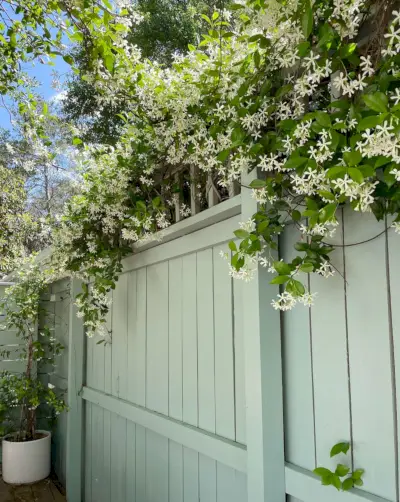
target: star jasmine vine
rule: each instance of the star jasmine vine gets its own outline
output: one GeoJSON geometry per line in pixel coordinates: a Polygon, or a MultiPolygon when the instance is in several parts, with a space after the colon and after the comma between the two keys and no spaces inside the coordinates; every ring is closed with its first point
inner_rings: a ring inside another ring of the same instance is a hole
{"type": "MultiPolygon", "coordinates": [[[[109,305],[109,293],[122,269],[122,258],[131,252],[133,243],[155,238],[171,223],[170,209],[174,197],[171,182],[175,173],[191,165],[203,174],[212,176],[223,190],[241,179],[241,175],[257,167],[262,176],[251,183],[254,198],[259,204],[259,210],[235,232],[236,241],[230,243],[230,272],[233,277],[250,281],[258,263],[275,275],[270,282],[281,285],[281,294],[271,303],[275,309],[288,310],[298,303],[312,305],[315,294],[307,291],[298,274],[314,272],[328,278],[334,273],[329,256],[334,248],[324,241],[335,233],[338,223],[336,212],[345,204],[360,212],[373,212],[378,219],[392,214],[394,231],[400,232],[400,13],[392,10],[391,1],[381,2],[378,10],[373,2],[359,0],[249,0],[204,18],[210,26],[198,47],[190,46],[188,55],[177,54],[170,69],[142,58],[139,49],[126,43],[127,28],[122,24],[116,32],[110,58],[100,60],[82,77],[96,87],[99,110],[106,104],[130,101],[122,117],[124,122],[119,142],[113,147],[85,147],[83,158],[85,172],[82,193],[71,200],[56,238],[55,253],[66,270],[80,276],[89,284],[77,301],[89,333],[104,330],[104,321],[109,305]],[[274,258],[278,237],[289,222],[298,226],[300,237],[295,246],[298,255],[289,263],[274,258]],[[360,37],[361,27],[385,26],[384,33],[375,33],[373,47],[360,37]]],[[[181,206],[181,217],[190,216],[189,208],[181,206]]]]}

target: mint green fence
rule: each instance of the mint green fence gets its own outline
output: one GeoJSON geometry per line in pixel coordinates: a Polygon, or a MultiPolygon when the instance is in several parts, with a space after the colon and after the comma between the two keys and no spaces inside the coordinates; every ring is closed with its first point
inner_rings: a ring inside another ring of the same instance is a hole
{"type": "MultiPolygon", "coordinates": [[[[398,427],[397,404],[400,314],[400,238],[368,215],[344,214],[332,260],[340,273],[329,279],[309,276],[311,290],[319,293],[312,309],[299,307],[280,316],[269,304],[279,291],[269,284],[270,274],[261,267],[249,284],[231,280],[218,251],[225,250],[234,230],[257,209],[247,188],[240,195],[176,224],[166,231],[163,241],[139,247],[124,262],[124,268],[113,297],[108,323],[112,336],[111,343],[97,345],[99,338],[87,339],[70,298],[80,290],[77,280],[57,284],[53,292],[65,322],[59,330],[68,341],[68,350],[53,379],[68,388],[69,413],[60,421],[56,435],[57,470],[66,481],[68,502],[329,502],[399,502],[398,427]],[[340,440],[354,443],[353,467],[365,469],[364,486],[344,494],[322,484],[311,472],[317,465],[332,468],[337,464],[328,457],[331,446],[340,440]]],[[[295,228],[288,227],[280,241],[280,254],[287,259],[298,236],[295,228]]]]}

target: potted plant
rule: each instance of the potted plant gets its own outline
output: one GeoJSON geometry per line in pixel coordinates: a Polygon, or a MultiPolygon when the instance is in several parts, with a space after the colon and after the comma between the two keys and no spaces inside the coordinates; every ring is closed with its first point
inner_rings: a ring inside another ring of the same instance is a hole
{"type": "MultiPolygon", "coordinates": [[[[55,356],[61,353],[63,346],[53,338],[49,328],[38,329],[39,319],[43,309],[40,305],[40,300],[49,283],[49,276],[31,260],[17,272],[16,283],[7,289],[1,303],[2,312],[5,317],[5,329],[15,331],[20,343],[13,354],[13,358],[24,362],[24,371],[20,373],[11,373],[7,371],[0,372],[0,420],[2,428],[2,468],[3,480],[7,483],[17,484],[32,483],[45,478],[50,474],[51,458],[51,435],[49,431],[37,429],[37,411],[40,406],[49,408],[55,416],[65,410],[66,405],[62,397],[57,394],[53,385],[43,382],[38,375],[38,366],[43,363],[54,363],[55,356]]],[[[0,354],[0,358],[10,357],[8,349],[0,354]]]]}

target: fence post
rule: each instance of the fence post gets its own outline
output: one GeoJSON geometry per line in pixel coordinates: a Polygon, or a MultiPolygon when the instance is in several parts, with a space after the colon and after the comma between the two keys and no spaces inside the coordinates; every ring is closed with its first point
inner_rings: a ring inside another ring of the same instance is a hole
{"type": "Polygon", "coordinates": [[[68,502],[82,502],[82,483],[83,428],[84,424],[83,419],[83,405],[80,393],[83,383],[84,373],[84,329],[82,319],[77,317],[77,308],[75,304],[76,295],[81,292],[82,282],[79,280],[71,278],[70,291],[71,302],[69,312],[69,333],[68,356],[68,403],[69,407],[67,429],[66,470],[66,489],[68,502]]]}
{"type": "MultiPolygon", "coordinates": [[[[271,307],[271,301],[279,292],[277,286],[270,285],[271,276],[264,267],[258,266],[254,278],[243,286],[243,308],[244,330],[246,396],[246,420],[248,487],[248,502],[285,502],[285,477],[283,422],[283,403],[280,314],[271,307]]],[[[257,203],[252,197],[252,189],[246,188],[257,175],[256,168],[249,174],[244,175],[242,179],[242,221],[248,220],[257,210],[257,203]]]]}

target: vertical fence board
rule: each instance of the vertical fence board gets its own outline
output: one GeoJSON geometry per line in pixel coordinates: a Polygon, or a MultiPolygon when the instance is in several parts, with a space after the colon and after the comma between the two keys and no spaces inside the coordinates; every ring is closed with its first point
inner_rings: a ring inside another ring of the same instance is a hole
{"type": "Polygon", "coordinates": [[[103,415],[103,446],[104,454],[103,477],[103,502],[113,502],[111,494],[111,412],[107,410],[104,410],[103,415]]]}
{"type": "Polygon", "coordinates": [[[215,366],[214,323],[214,303],[213,280],[213,256],[211,248],[197,253],[197,308],[198,316],[197,320],[198,326],[198,392],[199,414],[199,427],[211,432],[215,432],[215,366]]]}
{"type": "Polygon", "coordinates": [[[246,502],[247,500],[247,478],[246,474],[241,472],[235,471],[235,493],[236,501],[239,502],[246,502]]]}
{"type": "Polygon", "coordinates": [[[198,358],[197,353],[198,349],[197,336],[197,273],[196,254],[192,254],[182,257],[182,340],[183,360],[182,364],[183,378],[183,421],[194,426],[198,426],[198,358]]]}
{"type": "Polygon", "coordinates": [[[182,366],[183,364],[182,351],[182,258],[177,258],[169,262],[169,416],[182,421],[183,391],[183,384],[182,380],[183,372],[182,366]]]}
{"type": "Polygon", "coordinates": [[[184,502],[183,497],[183,450],[182,445],[172,441],[169,441],[169,502],[184,502]]]}
{"type": "Polygon", "coordinates": [[[91,479],[92,491],[92,501],[101,502],[103,499],[104,488],[103,484],[104,480],[103,476],[104,454],[103,431],[104,431],[103,414],[103,409],[93,404],[91,406],[91,445],[92,467],[91,479]]]}
{"type": "MultiPolygon", "coordinates": [[[[85,456],[84,473],[85,477],[84,488],[85,502],[92,502],[92,432],[91,428],[92,428],[91,418],[92,404],[87,402],[85,404],[85,456]]],[[[76,499],[78,502],[79,498],[76,499]]]]}
{"type": "MultiPolygon", "coordinates": [[[[107,336],[107,342],[104,347],[104,392],[108,394],[112,394],[112,345],[109,341],[107,336]]],[[[114,293],[112,290],[109,294],[112,302],[108,313],[106,326],[109,331],[112,332],[112,323],[114,307],[113,303],[114,301],[114,293]]]]}
{"type": "Polygon", "coordinates": [[[169,491],[168,486],[169,482],[168,467],[169,452],[168,451],[168,439],[147,429],[146,432],[146,497],[149,502],[168,502],[169,491]]]}
{"type": "Polygon", "coordinates": [[[113,413],[111,416],[111,496],[112,502],[125,502],[126,496],[126,441],[127,437],[126,432],[126,419],[123,418],[113,413]]]}
{"type": "MultiPolygon", "coordinates": [[[[398,454],[400,450],[400,440],[399,436],[400,422],[399,408],[400,396],[400,310],[397,305],[400,305],[400,262],[399,258],[400,254],[400,237],[392,228],[388,230],[387,240],[388,238],[388,250],[391,298],[390,299],[390,312],[392,316],[392,329],[394,357],[394,366],[392,370],[394,373],[395,391],[395,419],[397,419],[397,435],[394,439],[397,450],[397,463],[398,461],[398,454]]],[[[398,479],[400,475],[399,466],[397,466],[398,472],[398,479]]]]}
{"type": "Polygon", "coordinates": [[[340,225],[334,238],[325,240],[335,245],[339,245],[330,255],[331,260],[337,271],[333,277],[325,278],[314,273],[310,275],[311,291],[317,293],[315,304],[311,310],[311,318],[313,341],[313,353],[315,412],[316,442],[317,464],[330,468],[336,469],[337,460],[330,458],[330,450],[332,446],[340,441],[351,441],[351,436],[347,357],[345,296],[344,287],[344,279],[340,274],[344,274],[343,246],[343,238],[342,225],[340,225]]]}
{"type": "Polygon", "coordinates": [[[215,348],[215,391],[216,413],[216,433],[224,437],[235,440],[235,418],[234,375],[233,344],[233,316],[232,293],[232,279],[229,275],[226,263],[219,255],[221,245],[213,249],[214,288],[215,348]]]}
{"type": "MultiPolygon", "coordinates": [[[[385,262],[385,237],[383,235],[361,245],[346,247],[345,252],[347,278],[348,318],[351,387],[355,468],[365,468],[364,485],[362,489],[392,500],[395,496],[395,464],[393,434],[393,420],[390,353],[388,330],[387,288],[385,262]]],[[[352,244],[372,238],[384,230],[384,222],[377,223],[372,213],[361,215],[349,210],[345,212],[345,244],[352,244]]]]}
{"type": "Polygon", "coordinates": [[[183,460],[184,464],[183,468],[184,482],[184,502],[199,502],[199,472],[198,457],[198,453],[191,449],[183,447],[183,460]]]}
{"type": "MultiPolygon", "coordinates": [[[[137,309],[137,271],[129,272],[128,274],[127,307],[127,364],[127,398],[130,402],[137,403],[137,396],[140,392],[139,387],[141,382],[140,379],[141,361],[145,360],[145,347],[138,344],[138,333],[136,327],[138,314],[137,309]]],[[[143,294],[141,291],[139,294],[143,294]]]]}
{"type": "Polygon", "coordinates": [[[216,461],[210,458],[200,454],[199,457],[199,496],[201,502],[217,502],[217,481],[216,477],[217,473],[216,466],[216,461]]]}
{"type": "MultiPolygon", "coordinates": [[[[285,498],[285,465],[283,441],[283,412],[281,336],[280,316],[269,305],[278,292],[278,288],[269,284],[270,277],[264,268],[257,264],[253,280],[243,286],[243,310],[245,357],[246,411],[246,421],[248,497],[249,502],[283,502],[285,498]]],[[[246,220],[252,217],[258,208],[251,189],[244,188],[242,195],[242,219],[246,220]]],[[[243,175],[243,186],[248,186],[258,173],[254,170],[247,175],[243,175]]]]}
{"type": "Polygon", "coordinates": [[[127,423],[126,451],[126,502],[136,502],[136,424],[128,420],[127,423]]]}
{"type": "MultiPolygon", "coordinates": [[[[285,446],[286,460],[302,467],[310,469],[315,468],[315,448],[313,402],[313,382],[310,338],[309,309],[299,305],[292,310],[285,313],[283,317],[283,341],[285,420],[285,446]]],[[[300,238],[300,234],[295,227],[290,225],[285,230],[280,241],[280,247],[281,255],[284,261],[291,261],[296,253],[293,247],[295,243],[300,238]]],[[[307,277],[304,273],[301,279],[307,283],[307,277]]]]}
{"type": "Polygon", "coordinates": [[[136,425],[136,492],[136,502],[146,502],[146,435],[146,430],[143,426],[136,425]]]}
{"type": "Polygon", "coordinates": [[[216,466],[217,478],[217,502],[236,502],[235,477],[235,471],[232,469],[218,462],[216,466]]]}
{"type": "Polygon", "coordinates": [[[129,360],[130,382],[130,398],[135,403],[145,407],[146,397],[146,335],[147,313],[147,275],[146,268],[141,268],[136,273],[136,291],[131,291],[129,298],[128,312],[132,305],[132,311],[129,315],[128,319],[129,341],[129,360]]]}
{"type": "Polygon", "coordinates": [[[112,394],[125,400],[127,396],[127,315],[128,317],[127,308],[128,274],[124,274],[119,277],[114,293],[114,299],[112,325],[112,394]]]}
{"type": "Polygon", "coordinates": [[[168,415],[168,263],[165,262],[148,267],[147,274],[147,388],[146,394],[147,398],[146,406],[150,409],[168,415]]]}
{"type": "Polygon", "coordinates": [[[233,282],[234,292],[234,327],[235,381],[235,409],[236,441],[245,444],[246,442],[246,416],[245,376],[244,355],[244,344],[243,333],[244,329],[243,320],[243,282],[235,279],[233,282]]]}
{"type": "Polygon", "coordinates": [[[82,464],[82,453],[84,446],[84,436],[83,404],[80,394],[84,380],[84,354],[85,334],[82,319],[77,317],[77,308],[74,303],[76,296],[81,290],[81,282],[75,279],[71,279],[70,288],[71,305],[69,313],[68,369],[68,390],[67,397],[69,408],[67,427],[66,470],[66,490],[70,502],[80,502],[82,495],[82,476],[84,472],[82,464]]]}

